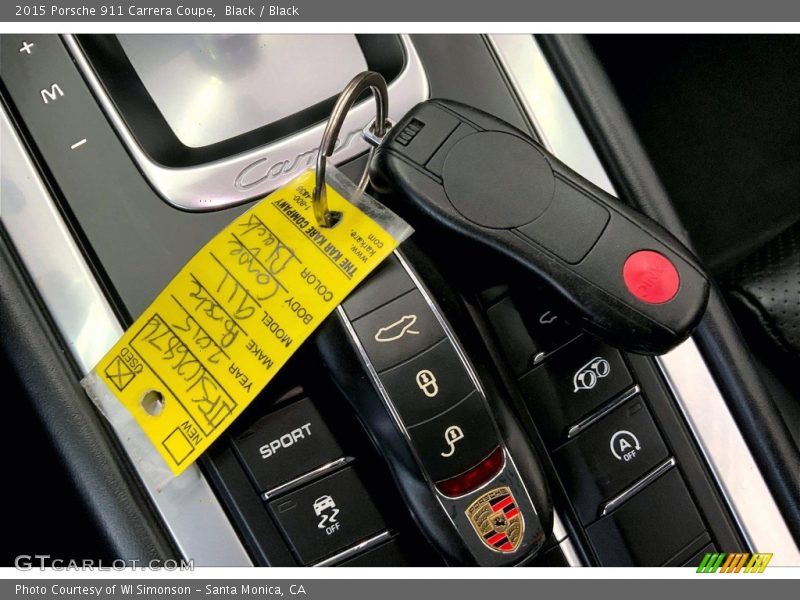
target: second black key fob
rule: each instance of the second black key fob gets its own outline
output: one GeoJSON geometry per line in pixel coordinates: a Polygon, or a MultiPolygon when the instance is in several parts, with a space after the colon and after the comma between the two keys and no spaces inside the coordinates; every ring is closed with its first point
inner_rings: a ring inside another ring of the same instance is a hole
{"type": "Polygon", "coordinates": [[[375,152],[369,168],[372,185],[388,204],[412,222],[422,217],[495,251],[493,257],[508,257],[547,283],[559,295],[575,324],[621,348],[647,354],[665,353],[686,338],[701,318],[707,302],[709,283],[699,262],[683,244],[656,223],[628,207],[567,167],[531,138],[505,122],[474,108],[453,101],[431,100],[417,105],[389,132],[375,152]]]}

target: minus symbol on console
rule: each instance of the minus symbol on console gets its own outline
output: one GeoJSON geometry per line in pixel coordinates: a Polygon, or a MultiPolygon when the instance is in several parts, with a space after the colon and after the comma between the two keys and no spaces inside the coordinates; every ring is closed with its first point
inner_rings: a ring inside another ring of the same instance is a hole
{"type": "Polygon", "coordinates": [[[83,145],[87,142],[87,141],[86,137],[72,144],[70,147],[73,150],[83,145]]]}

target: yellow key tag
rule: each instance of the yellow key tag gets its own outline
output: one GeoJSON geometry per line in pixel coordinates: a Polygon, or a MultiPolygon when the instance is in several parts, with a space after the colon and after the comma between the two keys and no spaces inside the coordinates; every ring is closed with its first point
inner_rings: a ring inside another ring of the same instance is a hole
{"type": "Polygon", "coordinates": [[[182,269],[84,380],[84,386],[102,410],[98,397],[109,391],[125,406],[174,474],[180,474],[230,425],[330,313],[412,231],[408,225],[370,197],[357,191],[350,181],[329,166],[327,187],[328,209],[341,213],[341,220],[332,228],[319,228],[313,216],[312,193],[315,184],[313,171],[308,171],[253,206],[207,243],[182,269]]]}

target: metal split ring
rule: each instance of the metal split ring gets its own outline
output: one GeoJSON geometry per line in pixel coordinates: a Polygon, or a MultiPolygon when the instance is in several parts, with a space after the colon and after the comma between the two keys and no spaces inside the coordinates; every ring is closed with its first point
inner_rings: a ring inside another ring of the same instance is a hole
{"type": "Polygon", "coordinates": [[[316,178],[312,204],[316,221],[320,227],[332,227],[338,219],[335,214],[328,210],[325,181],[327,160],[333,153],[341,129],[348,112],[364,91],[370,88],[376,104],[376,117],[373,123],[365,129],[365,136],[369,135],[371,142],[382,139],[390,125],[388,118],[388,90],[386,82],[381,74],[371,71],[365,71],[354,77],[347,85],[337,99],[323,134],[316,161],[316,178]]]}

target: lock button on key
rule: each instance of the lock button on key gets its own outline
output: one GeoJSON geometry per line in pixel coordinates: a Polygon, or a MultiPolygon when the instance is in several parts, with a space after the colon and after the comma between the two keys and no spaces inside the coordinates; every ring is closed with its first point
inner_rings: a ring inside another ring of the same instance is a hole
{"type": "Polygon", "coordinates": [[[473,384],[449,339],[445,339],[410,360],[379,374],[381,381],[406,426],[412,426],[432,418],[453,407],[474,390],[473,384]]]}

